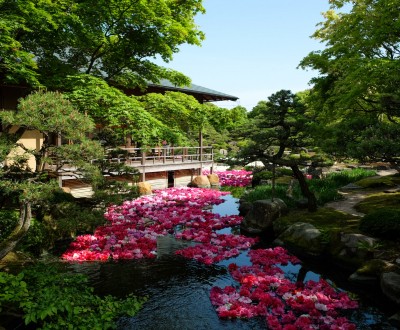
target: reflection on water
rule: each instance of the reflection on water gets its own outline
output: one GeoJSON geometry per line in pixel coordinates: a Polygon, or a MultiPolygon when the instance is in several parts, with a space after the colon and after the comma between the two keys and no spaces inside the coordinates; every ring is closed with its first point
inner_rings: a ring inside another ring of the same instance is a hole
{"type": "MultiPolygon", "coordinates": [[[[209,292],[213,286],[222,287],[235,284],[227,270],[227,266],[233,262],[242,265],[250,264],[246,251],[235,258],[229,259],[212,266],[208,266],[174,255],[174,251],[190,243],[176,240],[172,237],[159,238],[157,243],[158,255],[156,260],[125,261],[105,263],[93,263],[73,264],[69,267],[74,271],[87,274],[97,293],[102,295],[111,294],[119,297],[123,297],[130,293],[140,296],[147,296],[148,300],[141,311],[134,317],[121,319],[118,323],[118,329],[163,330],[212,330],[227,329],[231,330],[240,329],[265,329],[265,322],[261,317],[248,320],[222,320],[218,318],[209,298],[209,292]]],[[[357,325],[359,329],[395,329],[384,322],[385,316],[376,309],[370,306],[363,306],[360,310],[353,312],[351,318],[357,325]]],[[[292,279],[317,280],[320,275],[298,265],[290,265],[283,267],[288,277],[292,279]]],[[[222,215],[238,214],[238,200],[228,195],[223,197],[226,202],[213,207],[213,211],[222,215]]],[[[226,229],[222,232],[228,233],[226,229]]]]}

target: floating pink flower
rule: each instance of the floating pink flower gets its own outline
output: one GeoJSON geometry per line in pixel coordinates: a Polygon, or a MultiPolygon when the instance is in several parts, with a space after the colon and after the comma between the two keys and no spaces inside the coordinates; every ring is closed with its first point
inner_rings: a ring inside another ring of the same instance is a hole
{"type": "Polygon", "coordinates": [[[346,317],[332,317],[339,315],[340,310],[357,308],[357,302],[350,299],[346,293],[336,291],[330,284],[321,278],[318,282],[309,281],[302,285],[292,282],[286,278],[278,265],[285,265],[289,263],[299,263],[298,259],[289,255],[286,250],[280,247],[272,249],[261,249],[251,250],[248,254],[253,265],[240,267],[235,264],[228,265],[228,269],[233,277],[239,284],[238,288],[231,286],[225,288],[213,287],[210,293],[210,299],[220,317],[225,318],[242,318],[246,315],[259,316],[265,316],[268,328],[273,329],[339,329],[352,330],[356,328],[346,317]]]}
{"type": "MultiPolygon", "coordinates": [[[[252,173],[251,171],[239,170],[231,170],[229,171],[214,171],[213,173],[218,175],[221,187],[222,186],[228,186],[245,187],[251,184],[252,178],[252,173]]],[[[211,172],[207,170],[203,170],[203,175],[207,175],[211,172]]]]}

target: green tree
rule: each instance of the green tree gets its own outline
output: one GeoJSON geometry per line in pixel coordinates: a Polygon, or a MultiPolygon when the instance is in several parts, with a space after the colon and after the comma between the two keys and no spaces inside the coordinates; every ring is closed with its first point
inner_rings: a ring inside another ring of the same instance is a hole
{"type": "Polygon", "coordinates": [[[350,1],[330,1],[332,7],[324,14],[325,20],[312,36],[327,45],[324,50],[310,53],[299,65],[304,68],[311,68],[319,72],[319,76],[312,79],[313,87],[309,102],[314,109],[318,125],[314,126],[318,139],[325,150],[339,157],[350,157],[366,161],[382,160],[390,162],[399,169],[400,151],[399,147],[400,101],[400,27],[398,23],[398,2],[389,0],[372,0],[350,1]]]}
{"type": "Polygon", "coordinates": [[[30,0],[12,1],[0,0],[0,31],[1,53],[1,68],[6,81],[17,81],[23,78],[31,84],[36,78],[47,87],[62,88],[64,77],[83,73],[90,74],[118,84],[129,87],[146,84],[146,80],[157,81],[161,78],[166,78],[177,84],[187,83],[188,79],[178,72],[166,69],[155,64],[150,60],[159,57],[168,62],[184,43],[199,45],[204,36],[194,21],[194,15],[204,12],[201,0],[180,1],[158,0],[105,0],[97,1],[95,7],[91,0],[64,0],[56,1],[46,0],[42,1],[30,0]]]}
{"type": "Polygon", "coordinates": [[[1,133],[2,164],[7,164],[2,167],[0,173],[0,188],[3,195],[15,196],[19,199],[20,215],[18,223],[14,231],[0,243],[0,259],[13,249],[24,236],[30,227],[32,216],[32,207],[46,200],[56,191],[60,189],[56,180],[50,180],[54,173],[57,177],[62,172],[67,171],[69,175],[76,175],[93,181],[102,177],[98,167],[92,164],[90,160],[102,158],[103,154],[101,146],[97,143],[88,139],[86,134],[94,128],[92,120],[88,117],[78,112],[69,101],[64,98],[62,94],[50,92],[45,93],[39,92],[31,95],[20,101],[17,112],[11,111],[0,112],[0,117],[5,126],[5,130],[1,133]],[[39,131],[43,137],[42,145],[34,149],[29,149],[25,145],[18,143],[18,138],[26,131],[39,131]],[[58,137],[72,140],[73,144],[58,145],[54,144],[53,137],[58,137]],[[35,160],[35,166],[29,168],[28,161],[33,156],[35,160]],[[65,161],[70,165],[65,169],[65,161]],[[15,127],[19,128],[15,134],[15,127]]]}
{"type": "Polygon", "coordinates": [[[176,128],[168,124],[168,119],[156,113],[149,112],[145,102],[140,102],[138,98],[134,96],[128,96],[118,89],[107,84],[104,80],[88,75],[79,75],[77,76],[71,76],[66,80],[68,91],[66,94],[68,98],[81,112],[88,115],[99,125],[104,129],[111,129],[116,137],[119,145],[123,144],[126,136],[129,135],[134,140],[144,146],[158,143],[160,138],[167,139],[172,142],[179,142],[183,135],[176,128]],[[163,123],[158,117],[163,118],[167,123],[163,123]]]}
{"type": "Polygon", "coordinates": [[[290,167],[298,181],[303,195],[307,198],[309,211],[315,211],[317,207],[317,202],[315,196],[310,190],[299,166],[308,162],[310,158],[303,158],[301,150],[309,145],[307,130],[307,124],[308,120],[304,105],[300,102],[299,97],[295,95],[289,90],[280,90],[269,97],[267,102],[260,102],[253,113],[249,113],[249,121],[243,128],[241,134],[247,138],[248,142],[239,153],[239,157],[245,160],[246,163],[251,161],[260,160],[265,164],[271,163],[290,167]],[[292,152],[286,156],[285,151],[292,152]]]}

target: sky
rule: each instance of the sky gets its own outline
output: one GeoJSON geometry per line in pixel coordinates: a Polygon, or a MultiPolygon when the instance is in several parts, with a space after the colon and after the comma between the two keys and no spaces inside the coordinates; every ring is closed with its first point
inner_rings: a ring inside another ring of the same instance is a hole
{"type": "Polygon", "coordinates": [[[317,24],[323,21],[322,12],[328,10],[329,6],[328,0],[204,0],[203,5],[206,10],[205,14],[197,16],[195,20],[201,31],[205,32],[206,37],[201,46],[182,45],[172,61],[163,65],[183,73],[192,79],[192,83],[221,92],[238,97],[238,102],[220,102],[214,103],[221,107],[231,108],[238,105],[246,107],[249,112],[260,100],[267,100],[270,95],[282,89],[290,90],[294,93],[308,89],[310,78],[317,76],[317,72],[304,70],[297,67],[302,59],[312,51],[322,49],[324,45],[309,37],[317,30],[317,24]]]}

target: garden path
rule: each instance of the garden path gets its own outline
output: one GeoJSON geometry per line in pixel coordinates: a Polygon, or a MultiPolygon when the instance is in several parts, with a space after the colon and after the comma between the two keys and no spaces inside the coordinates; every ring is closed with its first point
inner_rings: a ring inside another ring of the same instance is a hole
{"type": "MultiPolygon", "coordinates": [[[[392,192],[396,191],[400,191],[400,187],[394,188],[383,187],[375,188],[371,189],[371,188],[366,189],[360,188],[357,189],[357,186],[353,185],[354,186],[347,187],[351,189],[340,189],[339,192],[344,196],[344,200],[336,201],[328,203],[324,206],[333,208],[339,211],[347,213],[356,216],[364,217],[364,214],[357,211],[354,207],[355,205],[367,197],[374,194],[385,191],[392,192]]],[[[378,176],[382,176],[391,175],[398,172],[395,170],[383,170],[377,172],[378,176]]]]}

